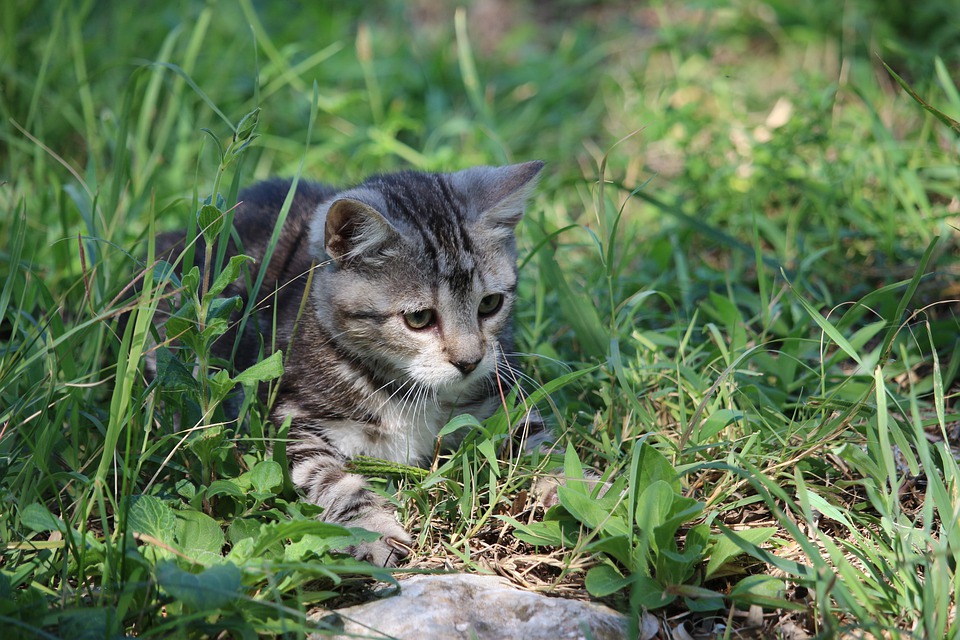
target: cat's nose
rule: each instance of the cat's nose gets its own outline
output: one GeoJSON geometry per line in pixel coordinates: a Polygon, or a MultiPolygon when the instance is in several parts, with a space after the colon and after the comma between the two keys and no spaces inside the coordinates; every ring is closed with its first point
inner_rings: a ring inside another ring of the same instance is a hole
{"type": "Polygon", "coordinates": [[[451,362],[459,371],[465,375],[469,374],[476,369],[482,358],[478,358],[473,360],[460,360],[451,362]]]}

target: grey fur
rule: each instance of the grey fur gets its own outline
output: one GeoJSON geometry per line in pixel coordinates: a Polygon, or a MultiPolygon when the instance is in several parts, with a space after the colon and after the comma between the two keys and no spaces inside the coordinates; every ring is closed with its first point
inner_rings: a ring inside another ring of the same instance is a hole
{"type": "MultiPolygon", "coordinates": [[[[477,167],[450,174],[404,172],[374,177],[344,192],[320,185],[300,184],[258,296],[261,312],[248,325],[236,355],[236,366],[245,367],[272,344],[271,329],[275,330],[276,349],[284,350],[285,371],[270,418],[277,424],[291,418],[290,441],[287,448],[292,478],[309,500],[324,507],[324,520],[381,532],[381,540],[350,550],[358,557],[389,566],[404,556],[411,539],[385,500],[368,489],[362,478],[344,471],[349,458],[362,454],[409,464],[426,464],[435,450],[438,431],[452,416],[468,412],[483,420],[498,407],[496,372],[509,366],[502,355],[512,349],[511,316],[517,277],[514,231],[544,163],[530,162],[503,167],[477,167]],[[314,276],[299,325],[296,320],[310,270],[314,276]],[[414,330],[407,321],[429,316],[432,309],[434,324],[414,330]],[[497,304],[497,308],[485,315],[477,311],[497,304]]],[[[243,252],[256,258],[259,269],[289,183],[269,180],[242,193],[234,222],[243,252]]],[[[225,294],[249,297],[242,280],[237,280],[225,294]]],[[[226,335],[215,348],[228,354],[235,336],[226,335]]],[[[160,239],[160,248],[176,252],[177,238],[160,239]]]]}

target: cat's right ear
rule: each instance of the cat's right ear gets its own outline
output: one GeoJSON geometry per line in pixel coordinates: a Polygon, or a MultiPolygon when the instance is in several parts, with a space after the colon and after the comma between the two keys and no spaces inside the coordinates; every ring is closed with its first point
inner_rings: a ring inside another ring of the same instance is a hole
{"type": "Polygon", "coordinates": [[[387,245],[392,243],[400,237],[398,231],[377,210],[363,202],[350,198],[341,198],[331,204],[326,215],[324,235],[324,246],[326,254],[337,262],[370,254],[383,249],[387,245]]]}
{"type": "Polygon", "coordinates": [[[525,206],[537,184],[538,176],[544,165],[543,161],[531,161],[525,163],[496,167],[481,166],[469,168],[449,175],[451,185],[474,205],[472,214],[477,224],[493,232],[511,236],[514,229],[523,216],[525,206]]]}

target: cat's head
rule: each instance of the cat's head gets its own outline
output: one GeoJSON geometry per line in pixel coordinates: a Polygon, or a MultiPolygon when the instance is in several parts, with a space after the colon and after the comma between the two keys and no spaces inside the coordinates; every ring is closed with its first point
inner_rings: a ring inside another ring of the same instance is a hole
{"type": "Polygon", "coordinates": [[[382,372],[384,379],[411,380],[425,387],[458,393],[489,377],[496,367],[498,350],[511,342],[510,317],[516,290],[516,255],[514,233],[543,162],[530,162],[502,167],[476,167],[449,174],[406,172],[374,177],[320,205],[311,230],[311,247],[315,257],[329,262],[325,269],[315,275],[314,300],[321,322],[350,357],[382,372]]]}

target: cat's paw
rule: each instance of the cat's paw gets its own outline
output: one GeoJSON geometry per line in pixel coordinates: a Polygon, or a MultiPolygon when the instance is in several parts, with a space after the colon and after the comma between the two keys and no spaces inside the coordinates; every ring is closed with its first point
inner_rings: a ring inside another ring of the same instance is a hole
{"type": "Polygon", "coordinates": [[[382,567],[395,567],[401,561],[408,557],[413,543],[412,539],[399,523],[394,515],[386,511],[371,510],[346,524],[351,527],[358,527],[381,534],[380,539],[349,546],[346,551],[358,559],[382,567]]]}
{"type": "Polygon", "coordinates": [[[564,476],[561,468],[557,470],[540,476],[535,479],[531,487],[531,492],[538,504],[546,510],[559,503],[558,490],[559,486],[570,486],[574,484],[583,484],[591,494],[602,497],[611,489],[611,483],[602,481],[601,475],[590,469],[584,469],[584,479],[575,479],[564,476]],[[597,485],[601,485],[599,490],[595,492],[597,485]]]}

